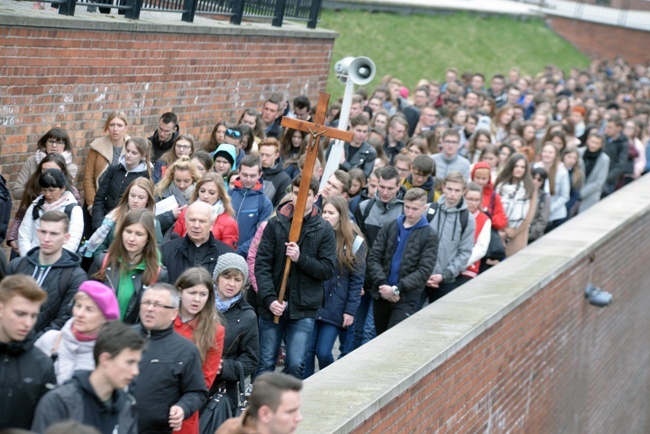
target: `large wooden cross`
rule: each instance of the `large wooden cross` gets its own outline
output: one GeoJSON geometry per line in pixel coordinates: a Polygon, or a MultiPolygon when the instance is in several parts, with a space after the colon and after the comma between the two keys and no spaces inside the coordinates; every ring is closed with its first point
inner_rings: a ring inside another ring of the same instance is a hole
{"type": "MultiPolygon", "coordinates": [[[[298,242],[302,227],[307,199],[316,159],[318,154],[318,149],[321,137],[327,137],[342,140],[347,142],[351,142],[353,137],[353,133],[324,126],[330,94],[324,92],[320,92],[313,123],[305,121],[284,117],[281,122],[281,126],[309,133],[309,142],[306,151],[306,158],[299,188],[299,192],[294,211],[288,239],[289,242],[298,242]]],[[[282,304],[283,300],[291,264],[291,260],[287,257],[280,289],[278,297],[278,301],[282,304]]],[[[274,320],[275,324],[279,322],[279,317],[275,316],[274,320]]]]}

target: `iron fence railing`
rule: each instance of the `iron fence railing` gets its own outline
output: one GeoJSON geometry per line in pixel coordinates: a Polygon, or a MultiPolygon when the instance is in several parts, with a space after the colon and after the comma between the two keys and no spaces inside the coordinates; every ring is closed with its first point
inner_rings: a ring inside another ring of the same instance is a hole
{"type": "Polygon", "coordinates": [[[58,6],[59,14],[73,16],[77,6],[97,7],[101,10],[117,9],[119,14],[123,14],[126,18],[139,19],[141,11],[168,12],[178,12],[182,14],[182,21],[193,22],[196,13],[207,14],[216,14],[230,16],[230,23],[240,25],[244,17],[254,19],[270,19],[273,26],[281,27],[285,18],[307,21],[307,28],[316,28],[323,0],[43,0],[58,6]]]}

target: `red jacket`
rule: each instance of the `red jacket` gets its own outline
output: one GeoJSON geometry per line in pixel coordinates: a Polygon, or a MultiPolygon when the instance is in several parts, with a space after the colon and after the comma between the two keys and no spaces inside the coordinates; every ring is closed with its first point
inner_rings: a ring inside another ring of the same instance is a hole
{"type": "MultiPolygon", "coordinates": [[[[217,217],[212,229],[212,233],[216,239],[222,242],[236,250],[239,237],[239,231],[237,221],[231,216],[224,212],[217,217]]],[[[187,209],[186,207],[179,215],[174,226],[174,232],[179,234],[181,238],[186,235],[185,216],[187,209]]]]}
{"type": "MultiPolygon", "coordinates": [[[[490,179],[487,185],[483,187],[483,194],[481,210],[490,215],[493,229],[501,230],[508,226],[508,220],[503,208],[499,193],[495,192],[491,179],[490,179]]],[[[491,170],[489,164],[485,162],[477,162],[472,169],[471,176],[473,181],[476,170],[481,168],[491,170]]]]}
{"type": "MultiPolygon", "coordinates": [[[[225,329],[222,325],[218,325],[215,335],[215,345],[208,352],[205,360],[203,363],[202,368],[208,391],[216,377],[221,362],[225,333],[225,329]]],[[[178,315],[174,321],[174,329],[177,333],[191,341],[197,321],[196,319],[192,320],[187,323],[182,322],[178,315]]],[[[184,420],[180,431],[175,431],[175,433],[188,434],[198,434],[199,430],[199,414],[198,411],[184,420]]]]}
{"type": "MultiPolygon", "coordinates": [[[[483,212],[479,210],[474,214],[476,224],[474,236],[474,241],[475,245],[485,223],[491,219],[483,212]]],[[[476,277],[479,273],[480,269],[481,260],[479,260],[467,267],[461,274],[472,278],[476,277]]]]}

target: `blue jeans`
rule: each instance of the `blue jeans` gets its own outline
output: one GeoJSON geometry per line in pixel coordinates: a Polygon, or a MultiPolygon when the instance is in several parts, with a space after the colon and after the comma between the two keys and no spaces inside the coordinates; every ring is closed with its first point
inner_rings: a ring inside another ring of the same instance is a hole
{"type": "Polygon", "coordinates": [[[314,374],[315,368],[315,358],[318,358],[319,369],[321,370],[333,363],[334,359],[332,352],[333,347],[340,329],[332,324],[319,321],[315,321],[306,358],[306,363],[304,377],[305,379],[314,374]]]}
{"type": "Polygon", "coordinates": [[[373,298],[368,294],[361,296],[361,300],[355,316],[355,320],[353,325],[348,331],[345,340],[344,351],[341,352],[341,357],[347,354],[376,337],[373,309],[373,298]]]}
{"type": "Polygon", "coordinates": [[[259,327],[260,351],[260,360],[255,374],[256,378],[263,373],[275,371],[281,343],[284,337],[286,348],[285,367],[282,371],[299,379],[303,378],[305,363],[305,358],[314,325],[314,318],[308,318],[297,320],[288,319],[288,308],[277,324],[260,316],[258,321],[259,327]]]}

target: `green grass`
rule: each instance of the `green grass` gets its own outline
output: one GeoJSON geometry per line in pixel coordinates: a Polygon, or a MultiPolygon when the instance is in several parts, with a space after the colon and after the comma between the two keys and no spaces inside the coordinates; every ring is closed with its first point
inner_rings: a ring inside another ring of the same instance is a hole
{"type": "MultiPolygon", "coordinates": [[[[510,17],[490,16],[484,17],[462,13],[433,16],[427,15],[414,15],[404,16],[386,13],[372,13],[360,11],[339,11],[323,10],[319,27],[338,31],[340,35],[335,42],[332,64],[346,56],[368,56],[375,62],[377,69],[375,79],[365,88],[374,90],[382,76],[389,75],[400,78],[411,91],[420,78],[433,79],[442,82],[447,68],[455,67],[460,71],[483,72],[488,78],[495,73],[506,74],[511,67],[517,66],[526,74],[536,74],[549,64],[554,64],[567,72],[570,67],[584,67],[588,65],[589,59],[543,24],[541,19],[517,20],[510,17]]],[[[327,90],[334,98],[342,96],[344,86],[339,84],[331,67],[327,90]]]]}

